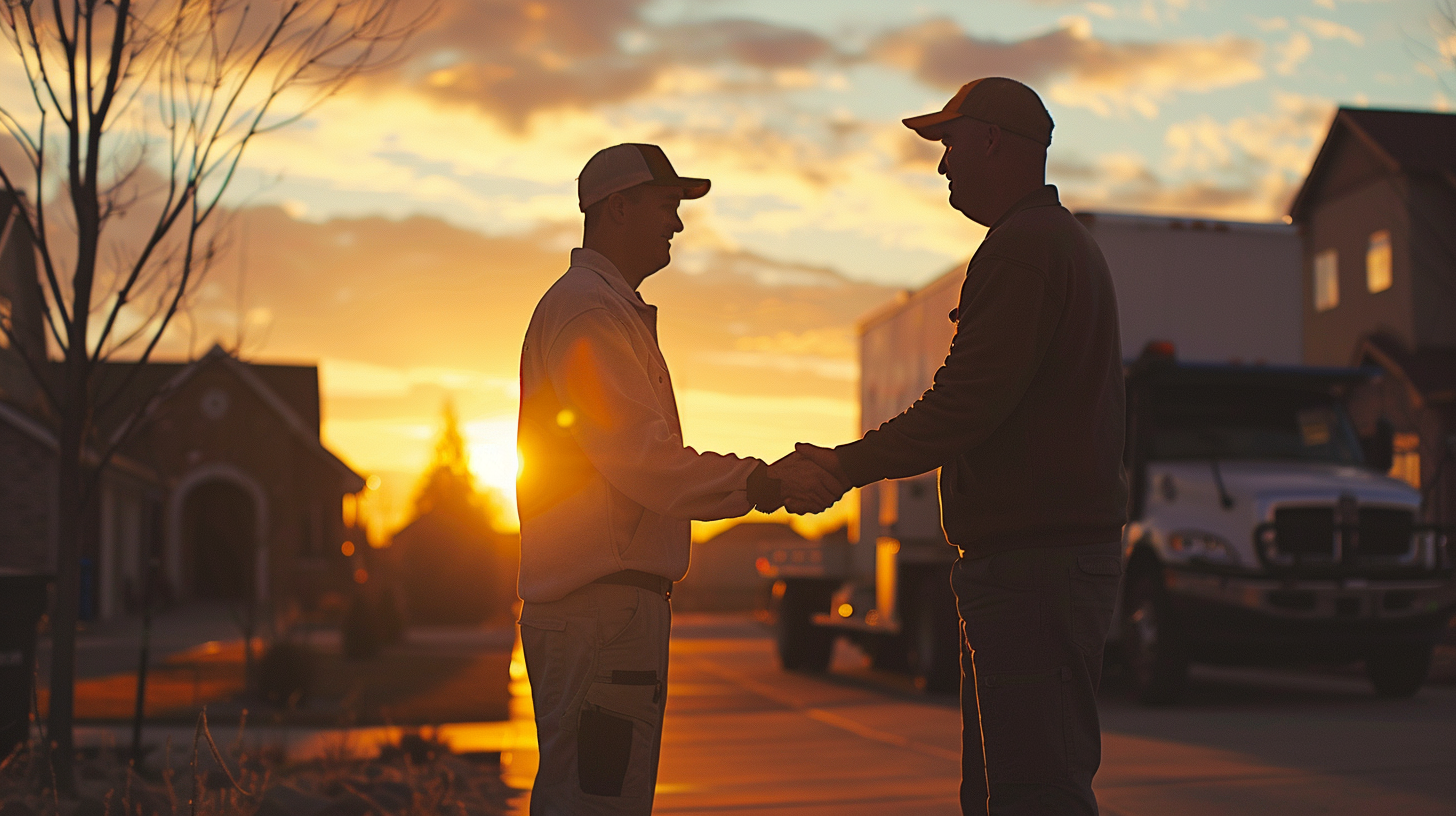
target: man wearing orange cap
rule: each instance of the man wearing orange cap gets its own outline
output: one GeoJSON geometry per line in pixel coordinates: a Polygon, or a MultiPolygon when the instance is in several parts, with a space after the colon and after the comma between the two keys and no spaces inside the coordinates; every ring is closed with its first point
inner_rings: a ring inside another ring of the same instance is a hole
{"type": "Polygon", "coordinates": [[[1121,570],[1120,539],[1129,495],[1123,468],[1124,394],[1115,296],[1106,263],[1091,236],[1060,203],[1056,188],[1044,182],[1053,122],[1034,90],[1011,79],[986,77],[964,85],[942,111],[905,120],[920,136],[945,145],[938,171],[949,179],[951,206],[990,230],[971,261],[952,320],[958,324],[947,359],[917,403],[855,442],[831,450],[800,444],[797,450],[855,486],[939,470],[942,518],[947,540],[961,551],[951,576],[962,621],[963,812],[967,814],[1096,814],[1091,782],[1101,759],[1096,693],[1121,570]]]}
{"type": "Polygon", "coordinates": [[[823,509],[847,489],[821,468],[797,455],[769,466],[756,459],[693,450],[684,444],[669,371],[657,341],[657,311],[636,292],[641,282],[670,263],[671,239],[684,228],[678,214],[680,202],[707,194],[709,180],[679,176],[659,146],[625,143],[598,151],[578,178],[579,204],[586,220],[582,247],[572,251],[570,269],[540,298],[521,348],[519,445],[524,463],[516,485],[521,526],[520,632],[536,717],[540,763],[531,798],[533,816],[651,813],[666,700],[671,586],[688,571],[691,520],[723,519],[785,506],[792,512],[823,509]]]}

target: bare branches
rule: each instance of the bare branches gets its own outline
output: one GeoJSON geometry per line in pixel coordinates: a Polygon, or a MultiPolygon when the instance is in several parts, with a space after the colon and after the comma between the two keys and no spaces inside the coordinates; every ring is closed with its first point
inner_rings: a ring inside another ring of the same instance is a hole
{"type": "MultiPolygon", "coordinates": [[[[53,337],[63,353],[82,341],[87,364],[107,358],[134,341],[146,344],[139,357],[144,361],[166,331],[176,309],[165,308],[146,339],[117,327],[152,287],[185,291],[195,281],[197,253],[168,246],[192,243],[186,233],[204,227],[224,202],[251,139],[298,121],[363,73],[390,63],[435,10],[434,1],[400,15],[401,0],[77,0],[0,0],[0,28],[25,69],[35,110],[26,113],[0,107],[0,124],[20,145],[34,177],[36,205],[28,219],[45,274],[53,337]],[[129,229],[122,250],[106,252],[100,244],[112,238],[107,226],[115,214],[145,212],[149,226],[141,233],[129,229]],[[49,207],[64,203],[75,241],[51,234],[45,198],[61,189],[67,194],[49,207]],[[63,124],[64,166],[53,166],[47,155],[47,118],[63,124]],[[136,161],[116,167],[119,143],[136,143],[136,161]],[[100,297],[99,332],[88,324],[100,297]],[[144,195],[138,187],[155,178],[157,187],[144,195]],[[72,268],[62,273],[57,248],[72,268]],[[103,286],[97,276],[109,274],[112,284],[103,286]]],[[[13,194],[22,188],[0,167],[0,179],[13,194]]]]}
{"type": "MultiPolygon", "coordinates": [[[[0,128],[17,143],[30,183],[21,184],[21,168],[0,165],[0,183],[15,203],[13,222],[24,226],[44,274],[42,318],[62,357],[52,383],[44,349],[23,353],[52,410],[58,443],[56,593],[50,727],[60,786],[70,788],[75,635],[80,593],[80,546],[97,505],[99,475],[153,402],[151,394],[102,446],[95,440],[97,413],[129,387],[163,339],[216,255],[217,232],[211,227],[253,138],[302,118],[356,77],[396,57],[407,38],[433,13],[435,0],[0,0],[0,34],[14,53],[30,89],[23,100],[0,98],[0,128]],[[98,366],[132,344],[141,347],[117,391],[99,395],[98,366]],[[405,20],[396,14],[403,5],[411,9],[405,20]]],[[[0,330],[13,347],[20,333],[5,323],[0,330]]]]}

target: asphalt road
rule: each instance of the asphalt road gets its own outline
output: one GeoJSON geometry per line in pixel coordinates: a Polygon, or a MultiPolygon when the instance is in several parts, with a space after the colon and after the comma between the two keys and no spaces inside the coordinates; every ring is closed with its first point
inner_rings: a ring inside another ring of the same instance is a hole
{"type": "MultiPolygon", "coordinates": [[[[926,698],[902,680],[870,671],[857,651],[841,645],[831,675],[814,677],[778,671],[767,631],[748,620],[681,615],[675,623],[669,703],[656,813],[836,814],[957,814],[960,721],[954,698],[926,698]]],[[[1361,678],[1292,671],[1196,669],[1188,701],[1174,707],[1147,710],[1131,702],[1115,675],[1108,678],[1102,698],[1104,761],[1096,786],[1104,813],[1113,816],[1231,814],[1403,814],[1456,814],[1456,686],[1429,686],[1411,701],[1378,700],[1361,678]]]]}

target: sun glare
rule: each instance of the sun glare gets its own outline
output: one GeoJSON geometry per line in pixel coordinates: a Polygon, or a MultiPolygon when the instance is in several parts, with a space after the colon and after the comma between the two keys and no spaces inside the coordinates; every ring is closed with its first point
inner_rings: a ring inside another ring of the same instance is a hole
{"type": "Polygon", "coordinates": [[[514,415],[465,423],[463,430],[467,440],[471,471],[480,486],[495,491],[502,501],[502,521],[514,527],[518,524],[515,505],[515,481],[520,471],[521,462],[516,442],[516,420],[514,415]]]}

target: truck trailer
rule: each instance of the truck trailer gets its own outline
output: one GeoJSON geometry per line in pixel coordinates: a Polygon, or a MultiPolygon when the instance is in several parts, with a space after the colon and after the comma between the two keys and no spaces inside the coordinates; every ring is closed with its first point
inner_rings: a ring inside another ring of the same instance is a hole
{"type": "MultiPolygon", "coordinates": [[[[1390,475],[1390,438],[1356,438],[1343,402],[1349,391],[1379,371],[1300,366],[1299,245],[1291,227],[1087,213],[1077,215],[1102,245],[1117,288],[1128,392],[1127,472],[1132,493],[1129,524],[1124,528],[1124,581],[1108,642],[1120,653],[1139,700],[1153,704],[1178,698],[1191,662],[1250,663],[1363,660],[1376,692],[1389,696],[1413,695],[1425,679],[1434,642],[1456,608],[1449,530],[1420,525],[1420,494],[1390,475]]],[[[909,673],[927,692],[954,693],[960,681],[958,618],[948,572],[957,554],[942,531],[936,473],[861,488],[858,537],[845,549],[806,545],[761,559],[761,571],[772,583],[781,664],[787,669],[824,671],[839,636],[857,641],[878,668],[909,673]]],[[[958,267],[918,291],[908,292],[860,323],[862,433],[906,409],[928,388],[948,350],[964,267],[958,267]]]]}

